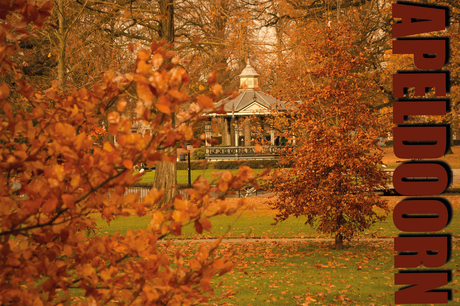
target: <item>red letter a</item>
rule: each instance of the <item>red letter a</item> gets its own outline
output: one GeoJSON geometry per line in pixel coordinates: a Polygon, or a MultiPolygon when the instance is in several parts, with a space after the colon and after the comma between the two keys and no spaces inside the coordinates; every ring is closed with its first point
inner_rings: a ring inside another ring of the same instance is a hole
{"type": "Polygon", "coordinates": [[[393,4],[393,18],[402,18],[401,22],[392,24],[392,28],[393,38],[397,38],[399,37],[444,30],[446,26],[446,19],[447,11],[443,8],[425,7],[407,4],[393,4]]]}

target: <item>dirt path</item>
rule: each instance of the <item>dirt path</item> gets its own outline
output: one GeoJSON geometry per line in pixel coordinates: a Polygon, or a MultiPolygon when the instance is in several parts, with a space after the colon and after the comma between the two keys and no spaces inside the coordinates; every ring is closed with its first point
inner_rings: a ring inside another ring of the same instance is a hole
{"type": "MultiPolygon", "coordinates": [[[[236,238],[234,239],[223,239],[221,243],[243,243],[266,242],[306,242],[310,241],[319,242],[334,242],[334,239],[324,238],[286,238],[264,239],[255,239],[251,238],[247,239],[241,238],[236,238]]],[[[218,239],[195,239],[177,240],[171,239],[172,243],[212,243],[218,239]]],[[[395,238],[357,238],[350,241],[357,242],[364,241],[368,242],[373,241],[393,241],[395,238]]],[[[452,240],[460,240],[460,238],[452,238],[452,240]]],[[[166,239],[159,242],[166,242],[166,239]]]]}

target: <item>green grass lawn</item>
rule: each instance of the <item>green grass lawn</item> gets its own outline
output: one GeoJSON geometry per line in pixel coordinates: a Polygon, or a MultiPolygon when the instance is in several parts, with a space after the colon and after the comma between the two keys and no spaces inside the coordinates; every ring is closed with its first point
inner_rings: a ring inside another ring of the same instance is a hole
{"type": "MultiPolygon", "coordinates": [[[[192,224],[187,225],[183,228],[181,237],[169,237],[178,239],[217,238],[228,232],[226,238],[331,238],[330,236],[317,233],[314,229],[307,225],[305,225],[306,217],[292,217],[276,225],[272,225],[276,212],[270,209],[267,204],[263,204],[263,200],[255,198],[248,198],[250,203],[256,201],[253,205],[255,210],[246,210],[231,216],[219,216],[211,218],[212,224],[212,228],[211,232],[204,231],[202,235],[197,234],[192,224]]],[[[100,229],[99,235],[112,234],[120,230],[123,235],[129,227],[129,229],[137,229],[146,228],[150,222],[149,216],[139,217],[133,215],[129,217],[121,217],[111,222],[110,226],[102,219],[97,219],[97,224],[100,229]]],[[[370,229],[358,234],[357,237],[364,238],[382,238],[395,237],[401,232],[393,225],[392,215],[390,214],[385,221],[374,224],[370,229]]],[[[454,237],[460,237],[460,196],[446,196],[453,206],[454,213],[454,217],[450,224],[441,232],[452,233],[454,237]]],[[[391,211],[396,204],[405,197],[387,197],[391,211]]]]}
{"type": "MultiPolygon", "coordinates": [[[[407,159],[402,159],[395,156],[393,151],[393,147],[384,147],[382,149],[384,154],[383,159],[383,163],[390,169],[395,169],[402,162],[407,161],[407,159]]],[[[452,169],[460,169],[460,145],[451,147],[453,154],[447,154],[440,158],[439,159],[443,161],[447,162],[452,169]]]]}
{"type": "MultiPolygon", "coordinates": [[[[232,173],[236,173],[240,170],[236,169],[229,170],[211,169],[205,170],[191,170],[191,180],[192,184],[199,176],[205,177],[207,179],[212,179],[216,178],[212,176],[212,173],[216,173],[226,171],[231,171],[232,173]]],[[[188,184],[188,170],[177,170],[177,184],[188,184]]],[[[155,171],[149,171],[144,174],[141,179],[141,183],[154,183],[155,171]]],[[[259,174],[266,169],[253,169],[254,174],[259,174]]]]}
{"type": "MultiPolygon", "coordinates": [[[[317,242],[276,242],[271,243],[256,243],[234,244],[226,247],[233,248],[238,266],[232,272],[214,280],[217,284],[222,278],[223,284],[216,292],[217,297],[230,291],[235,293],[226,298],[215,302],[214,305],[264,305],[269,303],[275,305],[394,305],[394,292],[400,287],[394,285],[394,273],[393,246],[392,242],[353,243],[344,250],[340,251],[331,250],[331,243],[317,242]]],[[[460,243],[456,240],[453,247],[451,261],[442,268],[453,270],[453,282],[445,287],[454,289],[458,288],[459,283],[458,278],[459,251],[460,243]]],[[[452,305],[459,305],[460,300],[454,292],[452,305]]]]}
{"type": "MultiPolygon", "coordinates": [[[[233,259],[236,264],[235,269],[229,273],[213,279],[215,293],[210,305],[264,305],[269,303],[276,305],[394,305],[394,293],[398,288],[394,284],[393,241],[355,241],[345,244],[345,249],[341,251],[333,250],[333,242],[319,242],[310,240],[299,242],[264,242],[222,243],[215,254],[217,258],[234,251],[233,259]]],[[[305,218],[291,218],[275,226],[271,225],[275,212],[266,204],[260,204],[261,198],[248,198],[249,204],[255,204],[255,210],[246,210],[239,215],[212,218],[212,231],[199,236],[190,225],[185,227],[180,237],[169,237],[176,239],[199,238],[215,238],[225,233],[230,226],[230,230],[226,237],[231,238],[255,237],[260,238],[331,238],[317,233],[308,226],[304,225],[305,218]]],[[[148,216],[139,218],[133,215],[129,217],[121,217],[111,222],[110,227],[103,219],[97,219],[100,235],[112,234],[120,230],[123,235],[129,229],[139,229],[147,227],[150,221],[148,216]]],[[[359,237],[396,237],[400,232],[394,227],[391,214],[386,221],[374,225],[369,231],[359,234],[359,237]]],[[[452,260],[442,268],[453,270],[453,282],[445,287],[454,289],[458,288],[460,241],[453,240],[452,260]]],[[[446,196],[453,206],[454,217],[450,224],[444,231],[450,233],[455,237],[460,237],[460,196],[446,196]]],[[[201,243],[174,243],[187,256],[193,255],[201,243]]],[[[391,210],[403,197],[387,197],[391,210]]],[[[452,305],[460,305],[458,294],[454,291],[452,305]]]]}

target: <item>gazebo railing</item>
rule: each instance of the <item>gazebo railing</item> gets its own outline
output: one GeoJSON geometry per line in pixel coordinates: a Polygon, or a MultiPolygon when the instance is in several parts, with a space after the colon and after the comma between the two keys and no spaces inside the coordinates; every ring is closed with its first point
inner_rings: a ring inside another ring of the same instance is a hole
{"type": "Polygon", "coordinates": [[[255,146],[229,146],[227,147],[206,147],[206,158],[209,160],[218,160],[241,159],[275,159],[279,157],[279,152],[286,147],[282,146],[262,146],[262,152],[256,152],[255,146]]]}

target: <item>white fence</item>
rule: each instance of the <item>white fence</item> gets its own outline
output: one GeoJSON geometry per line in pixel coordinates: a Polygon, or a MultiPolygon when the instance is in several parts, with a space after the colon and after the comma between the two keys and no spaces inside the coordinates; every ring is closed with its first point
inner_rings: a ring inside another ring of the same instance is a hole
{"type": "MultiPolygon", "coordinates": [[[[125,192],[125,196],[130,193],[132,193],[136,194],[136,193],[140,192],[140,200],[141,200],[148,194],[151,189],[150,187],[128,187],[126,191],[125,192]]],[[[179,194],[184,194],[186,198],[187,196],[185,189],[178,189],[179,194]]],[[[109,196],[110,198],[110,193],[109,196]]]]}

